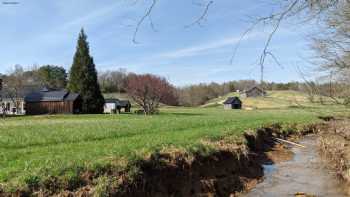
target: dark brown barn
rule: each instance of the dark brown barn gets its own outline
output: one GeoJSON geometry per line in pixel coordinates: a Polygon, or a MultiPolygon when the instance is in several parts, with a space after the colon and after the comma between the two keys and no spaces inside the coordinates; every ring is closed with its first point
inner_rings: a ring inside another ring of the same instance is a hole
{"type": "Polygon", "coordinates": [[[245,96],[248,97],[261,97],[266,96],[266,92],[262,89],[256,86],[251,88],[250,89],[245,91],[245,96]]]}
{"type": "Polygon", "coordinates": [[[28,115],[51,114],[71,114],[80,113],[82,106],[82,101],[80,95],[76,93],[72,93],[68,91],[64,90],[58,90],[52,91],[46,89],[28,94],[24,99],[25,103],[26,113],[28,115]]]}

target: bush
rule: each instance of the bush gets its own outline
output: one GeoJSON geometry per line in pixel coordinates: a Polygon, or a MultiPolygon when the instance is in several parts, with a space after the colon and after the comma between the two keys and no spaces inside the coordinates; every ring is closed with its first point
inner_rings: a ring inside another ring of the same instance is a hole
{"type": "Polygon", "coordinates": [[[39,177],[38,176],[34,176],[32,175],[30,176],[25,178],[25,180],[24,180],[26,184],[29,188],[34,190],[38,188],[39,188],[40,184],[40,180],[41,181],[39,177]]]}

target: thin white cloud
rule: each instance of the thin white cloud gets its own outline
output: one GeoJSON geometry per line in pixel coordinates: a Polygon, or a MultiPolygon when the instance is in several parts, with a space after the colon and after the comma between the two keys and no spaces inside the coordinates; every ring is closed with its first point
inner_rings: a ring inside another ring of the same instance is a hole
{"type": "Polygon", "coordinates": [[[71,27],[80,26],[90,24],[94,24],[104,20],[107,17],[109,17],[109,14],[114,13],[119,9],[115,9],[121,5],[121,4],[118,0],[117,2],[111,5],[106,6],[99,9],[87,15],[81,17],[75,18],[75,19],[64,24],[59,28],[64,30],[67,29],[71,27]]]}
{"type": "Polygon", "coordinates": [[[208,52],[209,51],[214,51],[215,49],[224,48],[222,47],[232,46],[232,47],[240,41],[242,41],[260,36],[262,34],[255,33],[251,33],[242,39],[241,36],[233,36],[213,41],[211,41],[207,43],[193,46],[176,50],[159,54],[158,55],[159,58],[173,58],[173,59],[185,57],[189,57],[201,55],[208,52]]]}

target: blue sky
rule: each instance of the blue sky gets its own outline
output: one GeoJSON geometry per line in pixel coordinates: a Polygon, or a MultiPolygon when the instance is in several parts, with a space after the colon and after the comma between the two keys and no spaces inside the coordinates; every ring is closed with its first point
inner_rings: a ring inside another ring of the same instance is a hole
{"type": "MultiPolygon", "coordinates": [[[[141,27],[137,37],[138,44],[132,43],[133,33],[138,21],[152,1],[150,0],[58,0],[54,1],[40,0],[17,0],[21,3],[17,5],[0,5],[0,22],[1,26],[0,37],[0,72],[5,73],[11,70],[16,63],[26,66],[50,64],[64,66],[68,71],[71,66],[77,38],[79,31],[83,27],[87,33],[92,55],[99,71],[123,68],[135,73],[151,73],[163,76],[178,86],[203,82],[220,82],[243,79],[259,79],[258,59],[270,28],[257,27],[243,40],[231,65],[230,58],[241,35],[250,25],[250,17],[271,13],[275,8],[262,0],[258,1],[254,0],[235,1],[231,0],[215,0],[201,26],[195,25],[186,29],[186,25],[190,24],[201,15],[204,7],[196,5],[206,0],[159,0],[151,15],[155,28],[151,28],[148,18],[141,27]]],[[[305,61],[311,54],[306,36],[310,28],[289,22],[282,25],[279,31],[274,38],[270,49],[278,58],[283,68],[278,67],[271,59],[266,62],[266,68],[265,79],[269,81],[284,82],[301,79],[295,67],[310,67],[309,63],[305,61]]]]}

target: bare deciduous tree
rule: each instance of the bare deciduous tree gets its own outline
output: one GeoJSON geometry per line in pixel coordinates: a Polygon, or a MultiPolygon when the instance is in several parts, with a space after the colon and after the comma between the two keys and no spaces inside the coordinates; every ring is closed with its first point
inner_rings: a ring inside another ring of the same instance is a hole
{"type": "Polygon", "coordinates": [[[161,102],[165,103],[172,102],[167,99],[175,99],[176,97],[171,95],[175,93],[173,86],[169,84],[167,80],[161,77],[149,74],[140,75],[132,74],[128,78],[128,93],[138,105],[140,105],[144,111],[145,114],[152,114],[157,113],[159,106],[161,102]]]}
{"type": "Polygon", "coordinates": [[[127,84],[127,78],[128,74],[126,70],[124,69],[118,69],[120,70],[111,71],[107,71],[101,72],[98,77],[99,83],[102,91],[111,93],[112,92],[126,92],[127,84]]]}
{"type": "MultiPolygon", "coordinates": [[[[17,108],[17,110],[20,105],[20,92],[23,88],[25,84],[25,80],[23,67],[19,65],[15,65],[13,72],[11,72],[11,74],[4,78],[3,85],[3,89],[6,90],[7,96],[8,97],[9,97],[16,108],[17,108]]],[[[6,106],[4,107],[5,109],[6,107],[6,106]]],[[[4,110],[6,111],[8,109],[4,110]]]]}

